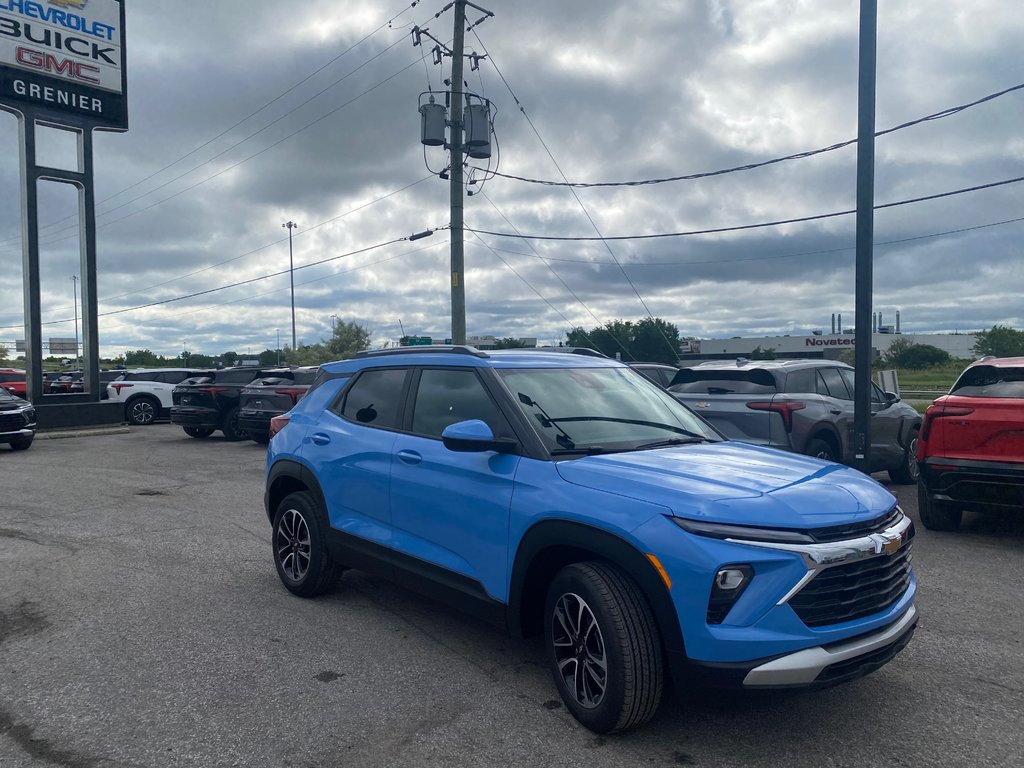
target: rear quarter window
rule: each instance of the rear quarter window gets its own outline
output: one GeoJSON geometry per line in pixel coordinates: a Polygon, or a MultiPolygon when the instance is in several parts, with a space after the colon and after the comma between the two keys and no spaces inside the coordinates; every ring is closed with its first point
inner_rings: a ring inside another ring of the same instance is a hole
{"type": "Polygon", "coordinates": [[[707,370],[681,369],[674,378],[669,390],[673,392],[714,395],[742,394],[761,395],[771,395],[777,392],[777,387],[774,377],[769,371],[761,369],[741,370],[707,370]]]}
{"type": "Polygon", "coordinates": [[[973,367],[966,370],[955,383],[949,393],[963,396],[1014,398],[1024,398],[1024,368],[1011,368],[981,365],[973,367]]]}
{"type": "Polygon", "coordinates": [[[400,426],[400,414],[407,373],[406,369],[372,369],[362,372],[349,388],[344,396],[340,414],[344,418],[359,424],[384,428],[396,428],[400,426]]]}

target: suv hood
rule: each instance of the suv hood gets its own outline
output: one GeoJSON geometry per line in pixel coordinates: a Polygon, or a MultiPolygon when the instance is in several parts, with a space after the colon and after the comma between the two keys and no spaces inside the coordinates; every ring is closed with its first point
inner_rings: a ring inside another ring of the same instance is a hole
{"type": "Polygon", "coordinates": [[[555,463],[559,474],[566,482],[663,506],[676,516],[726,524],[787,528],[813,528],[869,520],[890,510],[896,498],[876,481],[854,469],[800,455],[734,442],[722,442],[588,457],[555,463]]]}

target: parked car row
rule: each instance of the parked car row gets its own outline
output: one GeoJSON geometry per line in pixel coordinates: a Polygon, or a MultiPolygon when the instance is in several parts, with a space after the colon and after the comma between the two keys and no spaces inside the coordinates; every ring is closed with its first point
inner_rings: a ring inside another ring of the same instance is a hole
{"type": "MultiPolygon", "coordinates": [[[[84,380],[82,371],[56,372],[44,371],[42,375],[43,379],[42,389],[45,394],[57,394],[80,393],[84,391],[84,380]]],[[[27,372],[21,369],[3,368],[0,372],[0,386],[19,397],[27,397],[27,372]]],[[[117,379],[126,372],[120,369],[102,370],[99,373],[100,399],[107,399],[106,384],[117,379]]]]}

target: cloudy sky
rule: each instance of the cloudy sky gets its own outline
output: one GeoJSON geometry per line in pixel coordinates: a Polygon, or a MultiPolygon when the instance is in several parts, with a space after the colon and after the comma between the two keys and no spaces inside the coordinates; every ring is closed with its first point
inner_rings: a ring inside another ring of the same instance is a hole
{"type": "MultiPolygon", "coordinates": [[[[127,1],[128,132],[95,134],[101,355],[145,348],[164,354],[262,351],[291,339],[289,276],[282,274],[189,298],[193,294],[288,269],[287,221],[293,220],[297,338],[309,344],[329,335],[333,316],[365,325],[378,346],[403,334],[450,334],[449,205],[445,150],[419,144],[419,94],[445,88],[451,60],[435,67],[428,46],[413,47],[410,29],[418,23],[444,42],[452,38],[452,11],[434,17],[444,2],[316,0],[290,4],[274,0],[127,1]],[[400,238],[437,227],[434,236],[410,242],[400,238]]],[[[656,0],[640,4],[595,0],[489,0],[494,16],[467,33],[466,50],[488,55],[465,81],[494,104],[495,155],[479,161],[464,209],[467,228],[498,233],[589,238],[693,232],[841,212],[855,208],[856,146],[704,179],[573,189],[508,178],[596,183],[637,181],[717,171],[813,150],[856,138],[858,3],[815,0],[656,0]]],[[[466,232],[467,334],[530,337],[552,344],[574,327],[660,316],[699,338],[829,331],[833,311],[853,326],[855,219],[850,215],[725,233],[600,242],[540,240],[466,232]]],[[[1022,184],[1007,185],[877,211],[875,223],[874,307],[889,324],[899,308],[904,332],[968,331],[1004,324],[1024,328],[1022,184]]],[[[889,0],[879,3],[877,129],[889,128],[1023,84],[1024,14],[1006,0],[889,0]]],[[[882,136],[876,143],[876,203],[886,204],[1024,176],[1024,88],[959,112],[882,136]]],[[[74,335],[73,279],[78,272],[76,194],[66,185],[45,184],[41,191],[44,338],[74,335]]],[[[14,115],[0,114],[0,344],[23,338],[18,127],[14,115]]],[[[71,155],[65,138],[43,135],[41,149],[58,164],[71,155]]]]}

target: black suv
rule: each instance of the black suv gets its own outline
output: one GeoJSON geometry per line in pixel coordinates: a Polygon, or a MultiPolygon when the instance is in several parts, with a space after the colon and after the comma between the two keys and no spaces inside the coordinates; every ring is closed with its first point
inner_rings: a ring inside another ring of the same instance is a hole
{"type": "Polygon", "coordinates": [[[30,447],[33,441],[36,425],[35,409],[29,402],[10,393],[0,386],[0,443],[8,443],[13,450],[24,450],[30,447]]]}
{"type": "Polygon", "coordinates": [[[240,394],[245,386],[256,379],[286,375],[288,370],[239,367],[208,372],[185,380],[172,390],[171,422],[183,427],[185,433],[192,437],[201,438],[209,437],[214,431],[221,430],[228,441],[244,440],[247,436],[238,423],[240,394]]]}
{"type": "Polygon", "coordinates": [[[268,444],[270,437],[270,422],[273,417],[290,411],[298,401],[308,390],[313,383],[319,368],[318,366],[293,368],[286,372],[279,372],[273,376],[252,381],[241,391],[239,407],[239,427],[247,433],[250,439],[261,444],[268,444]]]}

